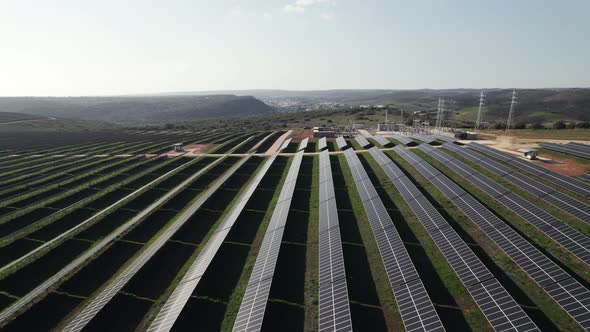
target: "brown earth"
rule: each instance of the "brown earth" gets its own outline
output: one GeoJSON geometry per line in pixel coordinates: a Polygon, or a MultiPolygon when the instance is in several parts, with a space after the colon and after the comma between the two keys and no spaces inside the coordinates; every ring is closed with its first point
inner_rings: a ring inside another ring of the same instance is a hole
{"type": "Polygon", "coordinates": [[[536,162],[539,165],[546,168],[559,173],[570,176],[579,176],[586,173],[590,171],[590,165],[580,163],[572,159],[564,158],[559,158],[549,154],[539,153],[541,160],[536,162]]]}
{"type": "Polygon", "coordinates": [[[208,150],[214,146],[216,145],[214,144],[190,144],[192,145],[187,145],[183,147],[184,150],[194,154],[199,153],[201,153],[208,150]]]}
{"type": "Polygon", "coordinates": [[[303,129],[299,134],[297,137],[299,140],[302,140],[309,136],[310,140],[313,138],[313,133],[312,129],[303,129]]]}

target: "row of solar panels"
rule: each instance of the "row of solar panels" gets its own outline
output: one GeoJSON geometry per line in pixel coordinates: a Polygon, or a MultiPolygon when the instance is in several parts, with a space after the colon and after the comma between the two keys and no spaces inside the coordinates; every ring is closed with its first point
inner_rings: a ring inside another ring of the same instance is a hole
{"type": "Polygon", "coordinates": [[[216,230],[177,286],[171,295],[163,306],[150,326],[148,331],[155,332],[167,331],[171,330],[186,304],[217,253],[240,215],[262,180],[278,156],[278,152],[267,159],[264,164],[242,194],[216,230]]]}
{"type": "Polygon", "coordinates": [[[590,197],[590,184],[580,181],[576,179],[553,171],[520,158],[511,154],[483,145],[475,143],[469,143],[467,147],[507,163],[511,166],[515,167],[520,170],[525,172],[542,178],[561,188],[566,189],[572,192],[585,197],[590,197]]]}
{"type": "MultiPolygon", "coordinates": [[[[540,287],[577,322],[586,330],[590,330],[590,292],[574,278],[528,241],[521,235],[459,186],[434,167],[416,155],[400,147],[397,147],[393,150],[414,167],[440,191],[477,226],[483,232],[540,287]]],[[[443,162],[451,168],[448,159],[442,159],[432,155],[432,151],[427,150],[428,154],[443,162]]]]}
{"type": "Polygon", "coordinates": [[[416,133],[409,136],[412,138],[425,143],[430,144],[436,141],[436,139],[430,136],[416,133]]]}
{"type": "Polygon", "coordinates": [[[462,283],[481,310],[495,331],[528,330],[526,331],[538,330],[533,322],[475,254],[438,211],[405,174],[399,167],[380,150],[372,147],[369,152],[377,162],[392,182],[430,236],[462,283]]]}
{"type": "Polygon", "coordinates": [[[307,136],[306,138],[301,141],[299,147],[298,146],[298,151],[305,150],[307,148],[309,139],[307,136]]]}
{"type": "Polygon", "coordinates": [[[429,296],[391,219],[357,155],[351,148],[344,153],[362,203],[379,250],[389,282],[395,297],[406,331],[443,331],[444,328],[429,296]]]}
{"type": "Polygon", "coordinates": [[[441,162],[458,174],[465,180],[469,182],[490,196],[499,203],[509,210],[515,213],[524,220],[557,243],[583,262],[590,266],[590,239],[570,226],[559,220],[544,210],[517,194],[462,162],[439,150],[428,146],[421,146],[418,148],[427,153],[432,157],[441,162]]]}
{"type": "MultiPolygon", "coordinates": [[[[226,172],[186,210],[178,217],[172,225],[168,228],[119,275],[87,306],[65,327],[65,331],[79,331],[83,329],[141,269],[189,219],[244,163],[248,161],[257,148],[261,144],[271,135],[268,135],[256,145],[249,156],[243,158],[226,172]]],[[[123,232],[128,225],[130,226],[142,219],[153,210],[172,197],[178,192],[177,188],[183,188],[189,183],[193,181],[215,165],[226,159],[220,158],[196,173],[144,210],[131,220],[104,239],[94,248],[77,259],[74,263],[80,260],[85,260],[93,254],[93,250],[99,250],[106,241],[111,241],[123,232]]],[[[243,142],[231,149],[234,151],[245,142],[243,142]]]]}
{"type": "Polygon", "coordinates": [[[374,138],[376,142],[385,147],[392,144],[393,143],[386,138],[380,135],[374,135],[373,138],[374,138]]]}
{"type": "Polygon", "coordinates": [[[234,324],[233,331],[259,331],[262,327],[263,320],[278,257],[282,239],[294,191],[299,171],[303,156],[303,151],[299,151],[294,157],[269,223],[252,272],[234,324]]]}
{"type": "MultiPolygon", "coordinates": [[[[186,185],[222,161],[222,157],[202,169],[156,201],[92,247],[34,289],[22,297],[0,313],[0,322],[4,322],[13,315],[24,307],[28,305],[39,296],[47,293],[49,289],[61,281],[68,274],[78,269],[86,262],[115,240],[127,230],[134,226],[144,218],[150,214],[172,197],[186,185]]],[[[4,266],[1,270],[6,270],[16,266],[28,258],[40,254],[45,250],[55,244],[70,236],[83,227],[91,223],[96,219],[106,214],[116,207],[120,207],[133,198],[145,192],[171,175],[182,170],[199,161],[199,157],[195,159],[179,166],[133,192],[70,229],[59,235],[25,255],[4,266]]]]}
{"type": "Polygon", "coordinates": [[[329,154],[326,150],[320,153],[319,208],[319,331],[352,331],[352,325],[344,261],[334,186],[332,176],[329,154]]]}
{"type": "Polygon", "coordinates": [[[572,143],[564,144],[545,143],[541,143],[540,146],[546,149],[564,153],[583,158],[590,159],[590,148],[586,145],[572,143]]]}
{"type": "Polygon", "coordinates": [[[243,158],[220,177],[209,189],[199,196],[197,200],[191,204],[189,208],[184,210],[181,215],[174,219],[173,224],[168,227],[155,241],[151,242],[148,248],[146,249],[126,267],[124,271],[120,274],[112,281],[86,306],[76,316],[65,328],[64,331],[81,331],[125,286],[140,270],[181,228],[204,203],[252,156],[251,154],[243,158]]]}
{"type": "Polygon", "coordinates": [[[444,148],[456,153],[462,157],[475,163],[484,168],[488,171],[501,177],[505,180],[556,207],[570,214],[583,222],[590,223],[590,206],[550,187],[521,173],[488,158],[472,150],[465,149],[453,144],[443,144],[444,148]]]}

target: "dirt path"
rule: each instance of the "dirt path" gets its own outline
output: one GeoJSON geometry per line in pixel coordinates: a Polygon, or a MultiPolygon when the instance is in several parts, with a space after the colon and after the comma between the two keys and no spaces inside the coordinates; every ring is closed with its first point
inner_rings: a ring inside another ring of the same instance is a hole
{"type": "MultiPolygon", "coordinates": [[[[517,149],[526,147],[531,148],[539,148],[539,142],[547,142],[564,144],[570,142],[588,143],[587,141],[565,140],[528,139],[524,139],[511,137],[498,137],[498,140],[464,141],[460,141],[461,143],[466,144],[473,142],[480,144],[489,146],[501,151],[509,153],[513,155],[521,157],[521,153],[517,151],[517,149]]],[[[550,154],[539,153],[538,160],[530,162],[559,173],[570,176],[578,176],[590,171],[590,165],[586,164],[582,164],[573,159],[565,158],[560,158],[550,154]]]]}
{"type": "Polygon", "coordinates": [[[270,155],[276,152],[280,148],[283,143],[293,132],[293,130],[289,130],[277,139],[273,145],[263,154],[268,155],[270,155]]]}
{"type": "Polygon", "coordinates": [[[374,136],[368,132],[369,131],[363,129],[359,129],[358,132],[360,134],[366,138],[371,138],[374,136]]]}

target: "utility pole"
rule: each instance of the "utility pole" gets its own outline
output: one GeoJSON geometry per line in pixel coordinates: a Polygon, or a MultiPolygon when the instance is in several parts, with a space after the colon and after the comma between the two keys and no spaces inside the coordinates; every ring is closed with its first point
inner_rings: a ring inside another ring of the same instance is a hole
{"type": "Polygon", "coordinates": [[[479,106],[478,110],[477,117],[474,129],[474,132],[477,133],[481,126],[482,114],[482,107],[484,103],[484,97],[483,89],[480,94],[479,106]]]}
{"type": "Polygon", "coordinates": [[[400,129],[402,129],[405,133],[405,126],[404,117],[404,113],[403,108],[401,108],[401,112],[400,129]]]}
{"type": "Polygon", "coordinates": [[[510,131],[513,125],[514,110],[514,106],[516,103],[516,98],[517,100],[516,94],[516,90],[514,89],[513,91],[510,108],[506,126],[506,132],[510,131]]]}
{"type": "Polygon", "coordinates": [[[439,123],[441,122],[439,122],[441,110],[441,98],[439,95],[437,109],[437,113],[435,125],[435,129],[437,129],[438,131],[439,123]]]}
{"type": "Polygon", "coordinates": [[[438,126],[439,129],[437,130],[442,131],[444,116],[445,109],[444,111],[445,104],[445,101],[443,96],[441,99],[440,114],[438,126]]]}

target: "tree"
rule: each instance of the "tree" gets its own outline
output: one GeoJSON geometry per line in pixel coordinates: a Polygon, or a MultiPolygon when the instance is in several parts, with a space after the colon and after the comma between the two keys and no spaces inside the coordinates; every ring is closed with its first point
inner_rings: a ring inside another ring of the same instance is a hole
{"type": "Polygon", "coordinates": [[[585,129],[590,128],[590,122],[580,122],[576,124],[576,128],[581,128],[585,129]]]}
{"type": "Polygon", "coordinates": [[[493,129],[500,130],[500,129],[504,129],[506,128],[506,124],[501,122],[496,122],[491,125],[492,130],[493,129]]]}
{"type": "Polygon", "coordinates": [[[542,124],[543,123],[538,122],[534,123],[531,127],[532,129],[537,130],[541,129],[545,129],[544,125],[542,124]]]}
{"type": "Polygon", "coordinates": [[[523,122],[518,122],[514,125],[514,129],[526,129],[526,124],[523,122]]]}
{"type": "Polygon", "coordinates": [[[566,125],[564,121],[560,120],[561,121],[554,122],[553,125],[553,129],[566,129],[566,125]]]}

